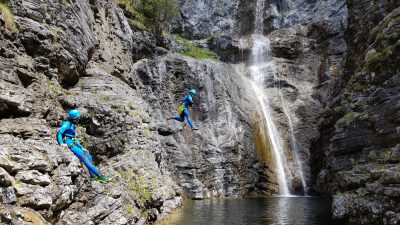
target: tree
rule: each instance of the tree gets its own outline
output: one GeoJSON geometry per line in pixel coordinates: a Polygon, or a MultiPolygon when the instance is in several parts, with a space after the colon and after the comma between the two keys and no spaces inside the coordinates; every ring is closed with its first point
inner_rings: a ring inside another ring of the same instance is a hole
{"type": "Polygon", "coordinates": [[[180,7],[177,0],[133,0],[136,10],[140,13],[145,17],[145,22],[146,27],[151,28],[157,37],[162,39],[162,32],[168,22],[169,22],[175,17],[179,15],[180,11],[180,7]]]}

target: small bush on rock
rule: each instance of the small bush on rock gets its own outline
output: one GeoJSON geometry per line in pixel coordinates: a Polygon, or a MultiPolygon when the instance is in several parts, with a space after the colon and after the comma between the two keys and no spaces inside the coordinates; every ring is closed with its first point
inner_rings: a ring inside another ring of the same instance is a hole
{"type": "Polygon", "coordinates": [[[180,7],[177,0],[114,0],[120,7],[124,8],[127,15],[131,24],[140,30],[144,30],[148,29],[154,33],[160,41],[163,37],[162,33],[164,28],[174,17],[178,16],[180,11],[180,7]]]}

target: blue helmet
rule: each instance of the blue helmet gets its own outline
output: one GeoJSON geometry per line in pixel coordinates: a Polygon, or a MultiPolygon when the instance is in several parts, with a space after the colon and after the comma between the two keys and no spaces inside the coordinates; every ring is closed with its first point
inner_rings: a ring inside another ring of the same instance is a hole
{"type": "Polygon", "coordinates": [[[72,109],[74,110],[70,110],[68,114],[68,118],[71,119],[77,119],[79,118],[81,114],[79,110],[78,110],[72,109]]]}
{"type": "Polygon", "coordinates": [[[196,95],[196,90],[195,89],[191,89],[190,91],[189,89],[189,93],[196,95]]]}

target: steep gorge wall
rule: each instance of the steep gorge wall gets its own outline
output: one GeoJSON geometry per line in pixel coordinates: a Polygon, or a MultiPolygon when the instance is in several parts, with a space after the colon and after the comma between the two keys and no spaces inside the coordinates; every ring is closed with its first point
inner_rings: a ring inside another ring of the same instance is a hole
{"type": "Polygon", "coordinates": [[[164,161],[157,157],[162,151],[158,139],[148,137],[155,131],[147,122],[148,106],[123,79],[117,78],[122,72],[128,71],[133,60],[154,53],[156,48],[149,37],[131,29],[122,11],[111,2],[101,1],[94,2],[78,1],[10,1],[18,31],[13,33],[5,29],[3,19],[1,29],[1,127],[1,221],[10,224],[24,224],[30,221],[36,224],[128,224],[135,223],[142,224],[147,221],[153,221],[162,217],[181,204],[181,190],[168,174],[164,161]],[[82,128],[78,131],[83,145],[87,147],[105,172],[114,178],[113,183],[103,184],[92,182],[76,158],[70,151],[60,148],[55,141],[55,134],[66,109],[77,108],[83,111],[82,128]]]}
{"type": "Polygon", "coordinates": [[[349,14],[348,27],[346,37],[349,49],[343,78],[339,81],[337,87],[331,90],[334,94],[328,102],[328,108],[321,118],[320,135],[315,141],[311,150],[314,187],[320,191],[334,196],[333,209],[334,218],[349,220],[353,224],[400,224],[399,187],[399,114],[399,96],[400,92],[399,73],[400,57],[399,36],[399,4],[395,1],[382,1],[378,2],[364,1],[348,1],[349,14]]]}
{"type": "Polygon", "coordinates": [[[234,75],[227,77],[233,69],[228,64],[191,59],[174,53],[174,48],[167,49],[156,46],[156,42],[151,34],[139,31],[129,24],[123,10],[110,1],[17,1],[10,1],[18,31],[6,30],[2,16],[1,25],[0,132],[1,154],[0,220],[5,223],[22,224],[32,221],[36,224],[143,224],[163,218],[182,203],[182,197],[202,198],[260,193],[256,185],[260,171],[252,137],[250,115],[252,110],[241,78],[234,75]],[[55,136],[60,122],[71,107],[83,111],[79,133],[81,142],[90,152],[103,171],[114,178],[113,183],[103,184],[91,182],[76,158],[71,152],[61,148],[56,144],[55,136]],[[189,88],[197,88],[200,93],[192,114],[195,123],[201,130],[197,133],[180,128],[181,124],[165,121],[166,116],[174,114],[179,102],[189,88]]]}

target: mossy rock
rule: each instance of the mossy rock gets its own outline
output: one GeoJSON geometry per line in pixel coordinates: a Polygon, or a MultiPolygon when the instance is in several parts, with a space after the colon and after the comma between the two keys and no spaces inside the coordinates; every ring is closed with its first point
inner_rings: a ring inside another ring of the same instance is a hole
{"type": "Polygon", "coordinates": [[[351,111],[347,112],[340,120],[338,120],[337,124],[343,125],[343,126],[348,128],[355,121],[359,115],[359,113],[351,111]]]}
{"type": "Polygon", "coordinates": [[[6,30],[13,32],[18,32],[18,30],[15,23],[15,18],[14,18],[12,10],[7,4],[0,2],[0,15],[5,23],[5,26],[6,30]]]}
{"type": "Polygon", "coordinates": [[[372,151],[368,154],[368,160],[371,162],[386,161],[392,158],[392,153],[394,152],[390,149],[384,149],[380,150],[372,151]]]}
{"type": "Polygon", "coordinates": [[[364,63],[362,67],[364,72],[378,72],[376,82],[380,82],[387,78],[385,73],[390,74],[395,73],[398,67],[398,63],[400,55],[398,53],[400,50],[400,45],[398,41],[400,37],[400,17],[399,12],[387,18],[377,27],[372,31],[372,35],[375,35],[375,41],[366,55],[364,63]]]}

